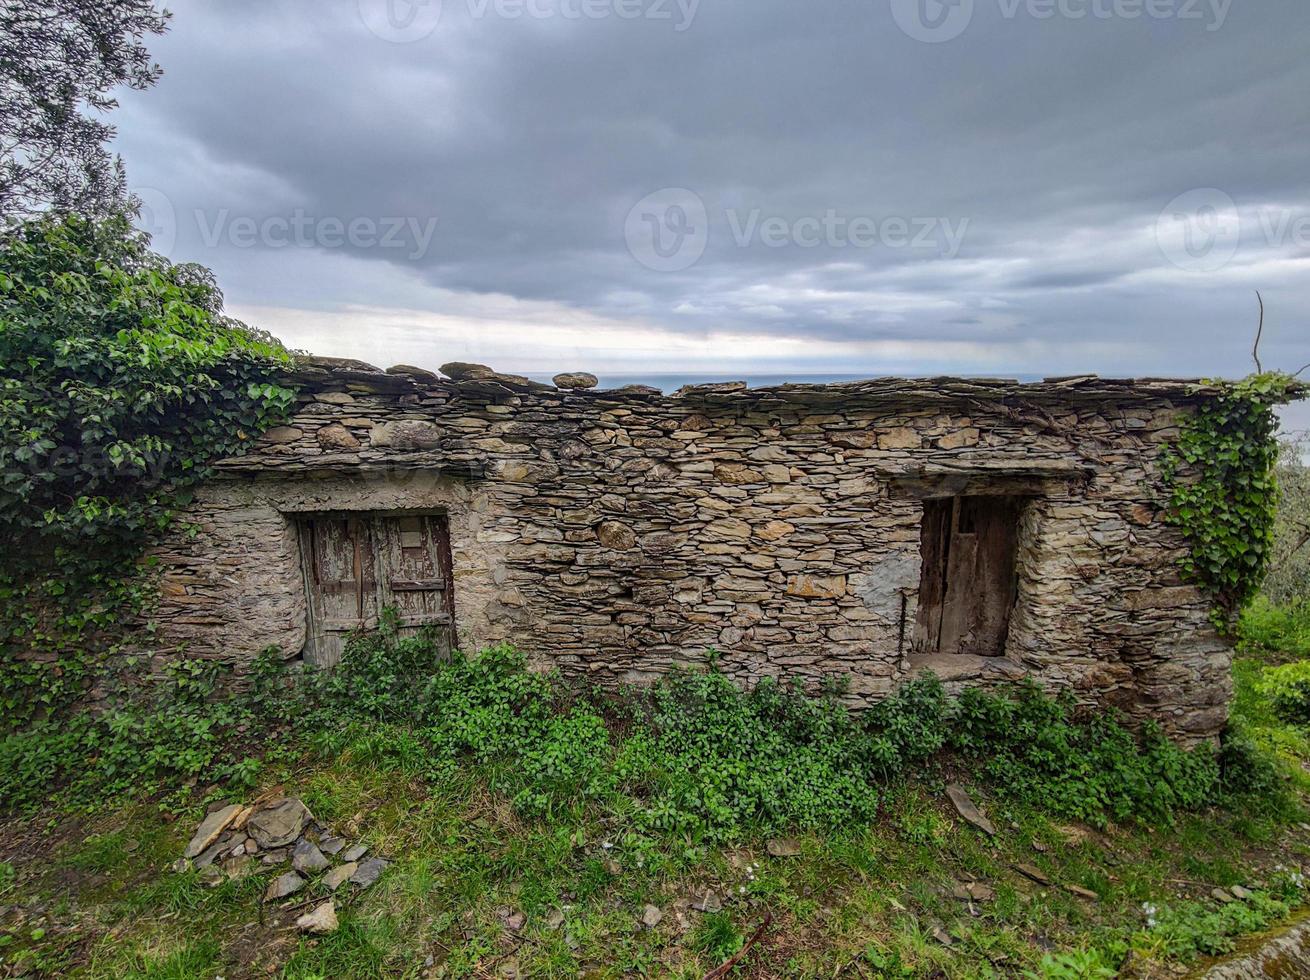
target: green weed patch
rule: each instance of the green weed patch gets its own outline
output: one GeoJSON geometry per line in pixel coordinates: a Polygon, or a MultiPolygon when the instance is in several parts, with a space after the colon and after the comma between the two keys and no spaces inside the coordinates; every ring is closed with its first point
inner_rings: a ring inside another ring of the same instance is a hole
{"type": "Polygon", "coordinates": [[[338,670],[291,675],[272,654],[260,661],[247,692],[222,698],[216,668],[182,661],[147,701],[128,701],[99,715],[79,714],[59,723],[41,723],[0,740],[0,804],[16,809],[46,804],[53,793],[71,804],[87,804],[152,788],[168,792],[205,779],[241,788],[257,781],[263,760],[232,752],[244,733],[262,729],[287,753],[309,748],[324,757],[347,750],[369,765],[409,772],[436,784],[473,769],[526,820],[597,806],[641,837],[728,841],[748,834],[855,827],[873,820],[886,787],[907,776],[929,776],[958,761],[1011,798],[1092,823],[1136,819],[1157,824],[1220,802],[1252,760],[1235,756],[1226,781],[1218,757],[1206,747],[1185,751],[1151,728],[1138,737],[1111,716],[1083,716],[1071,701],[1049,697],[1030,684],[991,692],[971,690],[952,701],[933,677],[916,679],[866,713],[850,713],[835,695],[816,696],[768,679],[745,691],[714,667],[674,673],[650,689],[585,697],[555,676],[532,672],[520,654],[508,647],[441,659],[434,644],[385,630],[353,639],[338,670]]]}

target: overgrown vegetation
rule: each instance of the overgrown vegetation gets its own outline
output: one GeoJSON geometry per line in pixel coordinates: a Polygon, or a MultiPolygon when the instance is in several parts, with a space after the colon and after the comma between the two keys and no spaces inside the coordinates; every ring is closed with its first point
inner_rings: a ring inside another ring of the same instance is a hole
{"type": "Polygon", "coordinates": [[[1298,661],[1270,669],[1265,674],[1260,689],[1269,699],[1277,715],[1288,722],[1310,726],[1310,661],[1298,661]]]}
{"type": "MultiPolygon", "coordinates": [[[[42,797],[21,741],[5,741],[0,773],[15,774],[4,790],[39,808],[56,856],[32,863],[30,837],[8,851],[21,859],[4,902],[25,912],[0,923],[0,963],[18,973],[195,978],[271,974],[288,977],[396,975],[483,976],[510,969],[543,976],[647,974],[697,978],[741,949],[768,912],[773,922],[741,971],[790,976],[1110,977],[1131,962],[1138,977],[1157,977],[1280,921],[1306,898],[1300,866],[1310,855],[1310,838],[1284,836],[1304,815],[1251,768],[1218,772],[1212,755],[1136,742],[1112,720],[1086,718],[1026,687],[950,700],[932,680],[921,680],[861,717],[777,683],[744,692],[712,668],[678,674],[653,691],[606,698],[531,672],[510,648],[438,661],[430,644],[383,633],[355,639],[339,671],[302,676],[265,657],[249,691],[215,710],[210,669],[182,668],[168,679],[175,717],[161,709],[106,718],[63,770],[65,796],[42,797]],[[298,795],[334,830],[363,839],[393,862],[380,885],[356,897],[336,896],[341,929],[326,939],[298,939],[260,899],[263,878],[236,878],[207,889],[197,874],[168,871],[195,825],[195,800],[242,800],[275,783],[298,795]],[[1000,832],[988,838],[957,819],[940,792],[946,779],[966,779],[1000,832]],[[174,788],[163,808],[187,817],[168,824],[157,807],[131,803],[154,779],[174,788]],[[969,904],[951,896],[957,882],[988,882],[995,898],[969,904]],[[76,799],[88,815],[47,820],[48,808],[76,799]],[[773,856],[764,841],[785,833],[793,856],[773,856]],[[700,913],[688,906],[709,890],[723,906],[700,913]],[[1252,889],[1220,904],[1209,893],[1236,885],[1252,889]],[[656,927],[639,924],[648,903],[664,913],[656,927]],[[1045,887],[1014,869],[1019,863],[1051,878],[1045,887]],[[234,747],[273,746],[246,761],[234,747]],[[858,777],[862,790],[849,800],[838,791],[858,777]],[[514,911],[527,922],[517,933],[503,924],[514,911]],[[96,798],[110,777],[118,798],[96,798]]],[[[1260,738],[1281,729],[1252,673],[1239,672],[1237,725],[1260,738]]],[[[1243,764],[1269,765],[1264,750],[1248,749],[1243,764]]]]}
{"type": "MultiPolygon", "coordinates": [[[[956,759],[987,776],[1002,794],[1095,824],[1133,819],[1162,823],[1221,800],[1225,790],[1217,758],[1206,747],[1186,752],[1152,729],[1140,740],[1111,716],[1078,717],[1072,702],[1052,699],[1031,685],[995,693],[972,689],[953,702],[931,676],[915,680],[864,715],[852,715],[832,697],[813,697],[768,679],[746,692],[718,670],[677,672],[648,691],[614,700],[583,697],[552,676],[532,673],[518,653],[506,647],[439,660],[433,643],[385,630],[353,639],[338,670],[290,676],[273,654],[263,659],[250,692],[213,701],[214,667],[181,661],[148,705],[133,700],[100,715],[41,725],[0,741],[0,800],[11,806],[37,806],[61,785],[70,802],[89,802],[151,785],[176,787],[188,780],[249,780],[258,773],[259,760],[236,761],[224,750],[256,726],[282,726],[284,742],[300,737],[329,753],[351,743],[429,779],[442,780],[464,764],[484,767],[490,785],[529,819],[587,805],[601,805],[637,836],[721,841],[794,829],[836,829],[868,822],[877,812],[880,788],[905,775],[936,773],[956,759]]],[[[1234,771],[1228,782],[1237,786],[1248,774],[1234,771]]]]}
{"type": "Polygon", "coordinates": [[[167,525],[214,459],[237,452],[290,406],[295,393],[272,380],[290,359],[279,343],[223,315],[221,296],[205,269],[172,264],[148,250],[148,238],[132,229],[127,215],[99,221],[53,216],[20,224],[0,234],[0,535],[7,544],[0,582],[0,729],[19,727],[46,714],[80,692],[117,626],[146,603],[151,594],[136,565],[152,536],[167,525]]]}
{"type": "Polygon", "coordinates": [[[1170,520],[1183,529],[1191,549],[1182,560],[1183,572],[1212,598],[1215,625],[1230,631],[1241,609],[1256,596],[1268,569],[1273,548],[1278,496],[1275,468],[1279,453],[1275,408],[1300,396],[1300,384],[1290,375],[1272,372],[1253,375],[1237,382],[1209,381],[1220,393],[1203,401],[1182,423],[1179,439],[1165,459],[1165,476],[1171,492],[1170,520]]]}
{"type": "MultiPolygon", "coordinates": [[[[1310,597],[1304,596],[1293,599],[1287,605],[1276,605],[1262,596],[1253,601],[1243,612],[1239,624],[1238,635],[1243,652],[1263,659],[1310,658],[1310,597]]],[[[1310,590],[1310,578],[1302,583],[1302,591],[1310,590]]]]}

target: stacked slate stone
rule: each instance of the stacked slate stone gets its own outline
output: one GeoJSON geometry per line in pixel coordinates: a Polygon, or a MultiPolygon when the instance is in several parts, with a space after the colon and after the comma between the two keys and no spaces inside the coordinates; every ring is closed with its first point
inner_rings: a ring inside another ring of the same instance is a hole
{"type": "MultiPolygon", "coordinates": [[[[226,880],[257,874],[276,874],[264,891],[264,902],[279,902],[308,889],[310,895],[331,896],[349,883],[356,890],[366,889],[377,881],[388,864],[384,859],[368,856],[368,847],[360,843],[350,844],[316,820],[301,799],[287,797],[247,806],[232,804],[211,811],[201,823],[174,869],[180,873],[197,869],[202,882],[214,888],[226,880]]],[[[303,932],[328,933],[336,928],[335,904],[330,898],[296,921],[303,932]]]]}
{"type": "Polygon", "coordinates": [[[1160,464],[1181,417],[1216,392],[1191,382],[1076,377],[1032,383],[992,379],[882,379],[831,385],[698,384],[668,395],[642,385],[599,391],[591,374],[560,375],[553,386],[472,364],[447,364],[440,374],[404,365],[382,371],[356,360],[302,360],[289,378],[302,388],[293,419],[263,435],[247,455],[222,462],[186,516],[199,532],[171,536],[156,552],[164,570],[156,652],[164,660],[180,650],[244,664],[272,643],[294,658],[306,646],[305,578],[295,529],[300,515],[346,511],[441,512],[449,518],[458,641],[467,650],[510,641],[540,663],[581,679],[610,684],[647,681],[716,649],[723,669],[746,684],[767,676],[797,676],[814,686],[839,676],[852,706],[871,703],[920,670],[931,668],[952,685],[1027,677],[1161,723],[1184,740],[1214,737],[1226,720],[1231,649],[1209,624],[1207,599],[1179,577],[1183,536],[1162,520],[1166,494],[1160,464]],[[925,497],[981,493],[1023,496],[1017,563],[1018,593],[1001,657],[924,657],[915,636],[925,497]]]}

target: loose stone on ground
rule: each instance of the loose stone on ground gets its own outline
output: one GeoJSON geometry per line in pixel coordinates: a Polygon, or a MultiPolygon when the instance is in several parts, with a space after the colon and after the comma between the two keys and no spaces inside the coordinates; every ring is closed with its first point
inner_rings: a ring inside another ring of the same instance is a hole
{"type": "Polygon", "coordinates": [[[961,786],[957,784],[949,784],[946,790],[948,797],[961,817],[990,836],[996,836],[996,829],[989,819],[984,816],[974,803],[967,791],[961,786]]]}
{"type": "MultiPolygon", "coordinates": [[[[267,884],[263,897],[264,902],[276,902],[300,892],[321,873],[317,888],[336,893],[348,880],[362,890],[374,885],[389,862],[377,857],[361,862],[369,847],[360,843],[347,848],[345,838],[331,834],[330,829],[318,822],[300,799],[289,797],[247,807],[231,804],[206,815],[186,848],[187,855],[171,865],[176,873],[198,870],[202,884],[212,888],[229,879],[278,869],[282,871],[267,884]]],[[[330,901],[301,917],[302,931],[318,934],[336,929],[335,910],[330,901]]]]}
{"type": "Polygon", "coordinates": [[[797,857],[803,852],[799,841],[792,839],[772,839],[766,842],[766,850],[773,857],[797,857]]]}
{"type": "Polygon", "coordinates": [[[292,865],[295,870],[308,874],[316,873],[330,867],[331,863],[316,845],[307,840],[302,840],[297,843],[293,853],[292,865]]]}
{"type": "Polygon", "coordinates": [[[335,910],[334,902],[328,901],[319,906],[312,911],[299,917],[296,922],[296,928],[303,932],[316,935],[327,934],[336,931],[339,925],[335,910]]]}
{"type": "Polygon", "coordinates": [[[308,809],[298,798],[288,798],[276,802],[260,810],[250,817],[247,825],[251,836],[255,839],[261,848],[278,848],[292,844],[298,839],[312,816],[308,809]]]}
{"type": "Polygon", "coordinates": [[[235,803],[210,814],[204,819],[184,852],[184,858],[195,858],[210,847],[227,828],[243,808],[235,803]]]}
{"type": "Polygon", "coordinates": [[[355,874],[359,865],[353,861],[332,869],[323,877],[323,885],[331,891],[335,891],[355,874]]]}
{"type": "Polygon", "coordinates": [[[388,864],[385,860],[378,858],[373,858],[360,864],[350,880],[362,889],[367,888],[374,884],[388,864]]]}
{"type": "Polygon", "coordinates": [[[284,873],[272,882],[264,893],[264,902],[280,900],[298,892],[305,886],[306,882],[300,875],[293,871],[284,873]]]}

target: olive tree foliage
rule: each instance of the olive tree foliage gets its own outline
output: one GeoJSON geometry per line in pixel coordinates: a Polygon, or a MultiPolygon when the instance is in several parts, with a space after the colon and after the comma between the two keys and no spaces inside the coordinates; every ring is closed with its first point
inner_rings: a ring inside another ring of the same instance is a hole
{"type": "Polygon", "coordinates": [[[1301,433],[1285,439],[1281,443],[1278,469],[1279,505],[1275,529],[1275,544],[1269,574],[1263,589],[1275,603],[1289,603],[1310,600],[1310,433],[1301,433]]]}
{"type": "Polygon", "coordinates": [[[111,93],[117,88],[146,89],[155,83],[163,70],[151,60],[144,39],[164,32],[170,15],[148,0],[0,0],[0,219],[21,219],[48,210],[103,216],[123,210],[127,198],[122,163],[105,148],[115,131],[101,116],[118,105],[111,93]]]}

